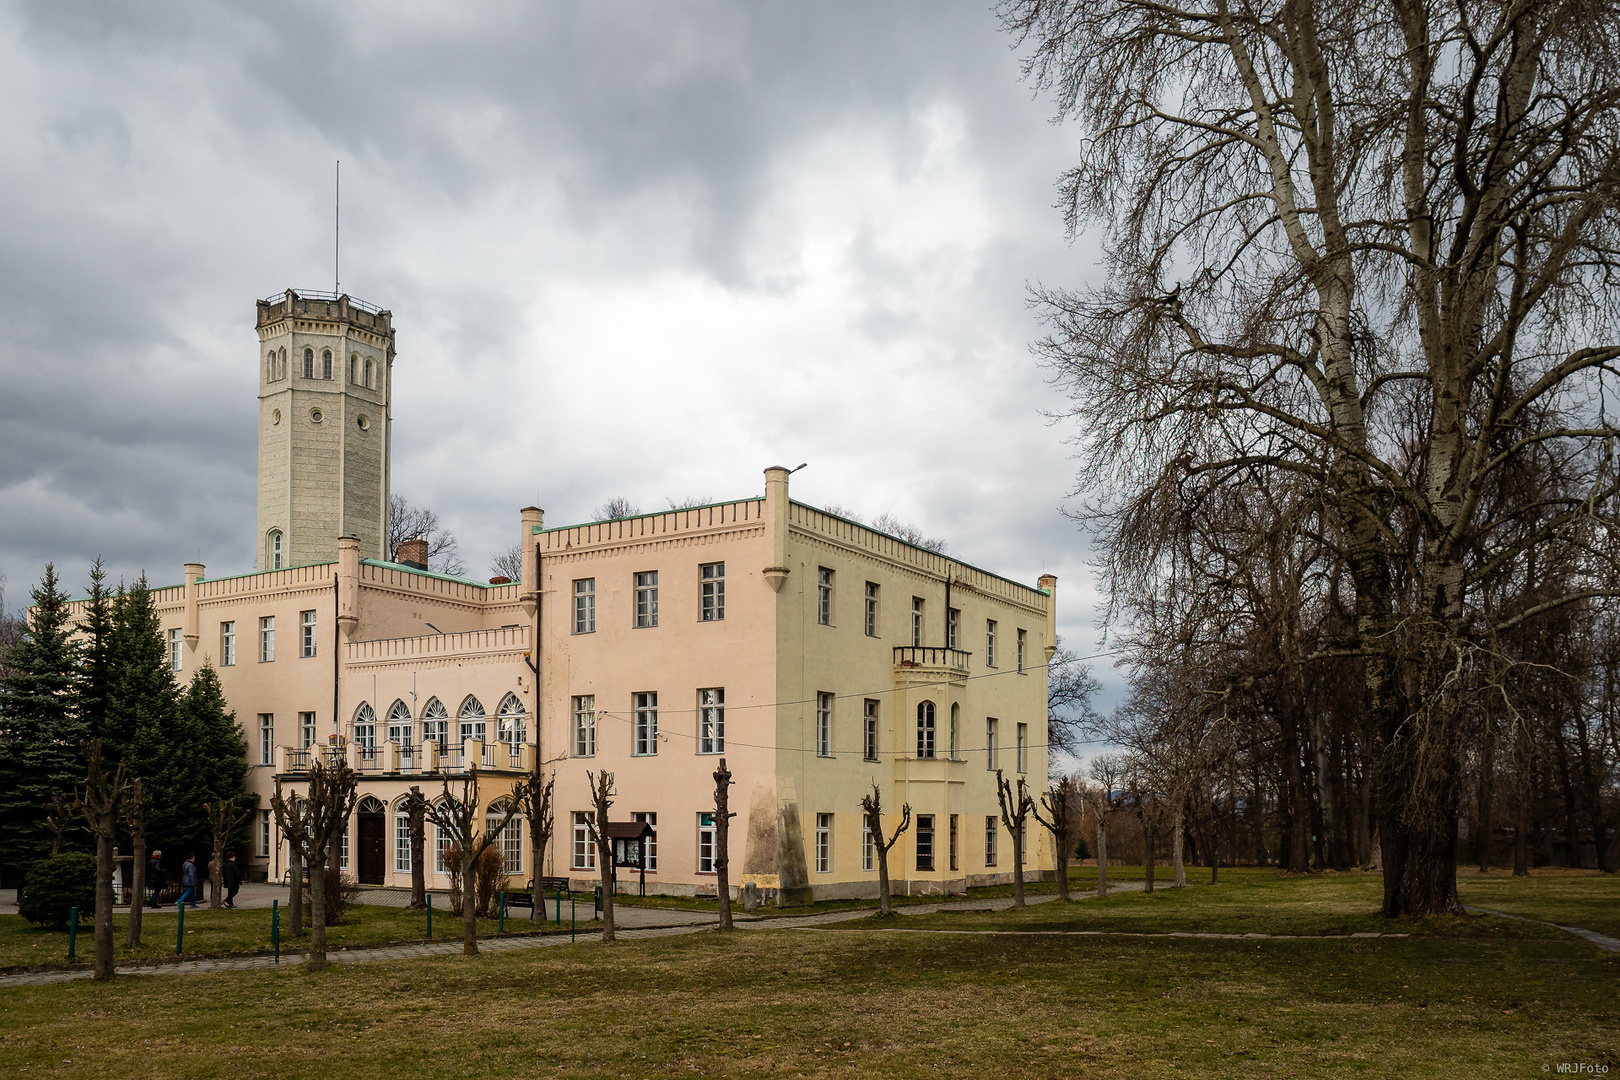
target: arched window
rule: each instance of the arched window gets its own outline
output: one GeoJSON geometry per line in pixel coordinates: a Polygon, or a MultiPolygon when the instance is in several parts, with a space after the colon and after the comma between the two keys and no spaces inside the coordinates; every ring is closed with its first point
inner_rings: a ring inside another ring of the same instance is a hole
{"type": "Polygon", "coordinates": [[[469,695],[463,702],[459,713],[460,723],[460,737],[463,741],[470,739],[485,740],[485,710],[481,703],[475,696],[469,695]]]}
{"type": "Polygon", "coordinates": [[[283,380],[287,378],[287,351],[284,346],[279,349],[277,363],[277,378],[283,380]]]}
{"type": "Polygon", "coordinates": [[[953,702],[950,713],[949,740],[949,757],[954,760],[958,757],[959,743],[959,731],[960,705],[953,702]]]}
{"type": "MultiPolygon", "coordinates": [[[[500,830],[497,842],[503,857],[503,873],[511,875],[523,874],[523,817],[519,814],[513,816],[506,826],[500,830]]],[[[500,820],[506,813],[511,804],[507,799],[500,799],[490,805],[486,817],[486,833],[493,833],[500,820]]]]}
{"type": "Polygon", "coordinates": [[[353,737],[363,759],[370,759],[375,756],[376,740],[376,715],[370,704],[363,702],[356,711],[353,722],[353,737]]]}
{"type": "Polygon", "coordinates": [[[364,385],[368,388],[376,388],[373,386],[374,368],[374,362],[371,358],[367,358],[364,363],[364,385]]]}
{"type": "Polygon", "coordinates": [[[409,752],[413,742],[413,718],[409,708],[401,699],[397,699],[389,709],[387,720],[387,738],[401,747],[402,751],[409,752]]]}
{"type": "Polygon", "coordinates": [[[351,354],[349,361],[348,379],[351,384],[357,384],[359,380],[359,358],[358,354],[351,354]]]}
{"type": "Polygon", "coordinates": [[[284,567],[284,556],[283,535],[280,530],[271,530],[268,536],[267,552],[269,569],[278,570],[284,567]]]}
{"type": "Polygon", "coordinates": [[[387,811],[383,803],[375,797],[368,795],[360,800],[356,811],[361,814],[383,814],[387,811]]]}
{"type": "Polygon", "coordinates": [[[522,744],[525,740],[525,708],[515,694],[509,692],[502,700],[498,709],[497,728],[499,741],[515,746],[522,744]]]}
{"type": "Polygon", "coordinates": [[[303,358],[303,378],[308,379],[314,379],[314,352],[312,348],[305,348],[303,358]]]}
{"type": "Polygon", "coordinates": [[[333,376],[332,365],[333,367],[333,357],[330,350],[323,350],[322,355],[322,378],[326,380],[331,380],[333,376]]]}
{"type": "Polygon", "coordinates": [[[930,701],[925,701],[919,704],[917,712],[917,751],[916,756],[920,759],[931,759],[936,756],[935,705],[930,701]]]}
{"type": "Polygon", "coordinates": [[[266,360],[265,378],[267,382],[272,382],[276,380],[277,376],[277,362],[275,350],[272,349],[268,354],[266,360]]]}
{"type": "Polygon", "coordinates": [[[432,741],[442,750],[448,739],[448,714],[446,708],[436,696],[429,700],[422,714],[422,737],[424,741],[432,741]]]}
{"type": "MultiPolygon", "coordinates": [[[[439,873],[448,873],[449,869],[445,861],[445,856],[452,843],[452,836],[442,827],[435,823],[434,828],[434,870],[439,873]]],[[[428,816],[432,820],[431,811],[428,816]]]]}

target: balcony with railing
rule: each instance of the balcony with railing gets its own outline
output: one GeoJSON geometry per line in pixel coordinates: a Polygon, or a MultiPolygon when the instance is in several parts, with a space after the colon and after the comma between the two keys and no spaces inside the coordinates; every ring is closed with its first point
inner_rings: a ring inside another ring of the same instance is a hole
{"type": "Polygon", "coordinates": [[[969,671],[970,652],[949,647],[913,646],[898,646],[893,648],[893,659],[896,682],[901,685],[926,683],[957,682],[965,680],[969,671]]]}
{"type": "Polygon", "coordinates": [[[461,773],[471,763],[481,770],[498,774],[526,773],[533,770],[537,748],[530,743],[485,742],[474,737],[459,743],[439,744],[431,740],[415,745],[398,743],[391,740],[375,746],[351,743],[303,748],[279,747],[280,773],[291,776],[307,774],[316,756],[328,762],[345,761],[365,780],[412,776],[461,773]]]}

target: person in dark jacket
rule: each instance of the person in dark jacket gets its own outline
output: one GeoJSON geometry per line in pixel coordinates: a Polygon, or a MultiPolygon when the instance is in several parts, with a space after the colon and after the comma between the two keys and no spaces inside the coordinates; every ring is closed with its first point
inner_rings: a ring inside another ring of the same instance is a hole
{"type": "Polygon", "coordinates": [[[222,870],[222,882],[226,890],[224,906],[228,908],[234,908],[234,898],[240,888],[242,881],[241,869],[236,861],[235,852],[228,852],[222,870]]]}
{"type": "Polygon", "coordinates": [[[178,901],[181,906],[189,905],[195,906],[197,893],[198,879],[194,853],[188,853],[187,857],[183,863],[181,870],[181,877],[182,893],[178,901]]]}
{"type": "Polygon", "coordinates": [[[163,867],[161,850],[154,850],[151,855],[147,869],[146,884],[151,890],[150,907],[157,908],[161,906],[158,899],[160,893],[166,884],[166,875],[163,867]]]}

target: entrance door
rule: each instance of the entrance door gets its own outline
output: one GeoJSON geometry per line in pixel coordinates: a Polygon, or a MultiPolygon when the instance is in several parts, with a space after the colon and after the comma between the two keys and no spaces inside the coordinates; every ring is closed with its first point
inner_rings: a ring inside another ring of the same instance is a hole
{"type": "Polygon", "coordinates": [[[385,815],[378,813],[360,813],[358,817],[358,880],[360,884],[379,885],[384,884],[385,866],[385,815]]]}

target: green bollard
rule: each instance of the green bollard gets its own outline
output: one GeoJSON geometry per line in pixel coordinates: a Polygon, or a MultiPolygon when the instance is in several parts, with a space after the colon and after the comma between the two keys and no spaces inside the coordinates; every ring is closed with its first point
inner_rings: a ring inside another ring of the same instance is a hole
{"type": "Polygon", "coordinates": [[[272,906],[271,940],[273,949],[273,962],[279,965],[279,899],[273,899],[272,906]]]}
{"type": "Polygon", "coordinates": [[[179,904],[177,929],[176,954],[181,954],[183,945],[184,923],[185,904],[183,900],[179,904]]]}
{"type": "Polygon", "coordinates": [[[427,937],[430,941],[433,937],[433,917],[432,894],[427,892],[426,897],[426,911],[427,937]]]}
{"type": "Polygon", "coordinates": [[[505,892],[503,889],[499,894],[499,906],[498,933],[504,933],[504,922],[506,909],[505,892]]]}
{"type": "Polygon", "coordinates": [[[70,963],[76,960],[76,935],[78,919],[78,910],[77,906],[70,907],[68,957],[70,963]]]}
{"type": "Polygon", "coordinates": [[[571,913],[571,942],[577,942],[577,904],[573,897],[572,893],[570,893],[571,913]]]}
{"type": "Polygon", "coordinates": [[[556,894],[556,924],[560,929],[561,919],[561,903],[563,896],[562,890],[559,888],[556,894]]]}

